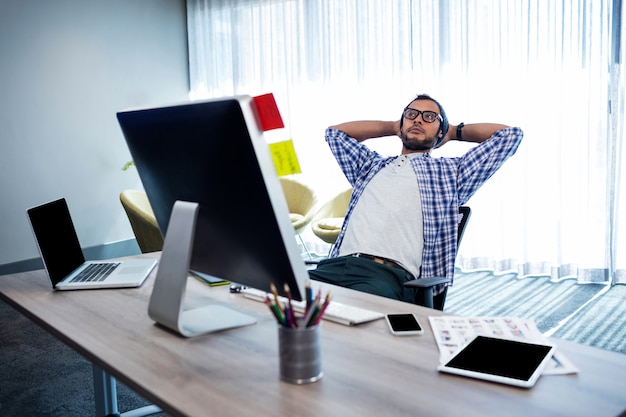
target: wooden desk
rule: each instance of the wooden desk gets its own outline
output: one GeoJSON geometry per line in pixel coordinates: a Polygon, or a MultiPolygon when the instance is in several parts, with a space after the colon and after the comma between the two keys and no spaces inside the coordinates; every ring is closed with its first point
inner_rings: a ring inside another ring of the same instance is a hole
{"type": "Polygon", "coordinates": [[[230,294],[227,287],[208,287],[190,279],[187,291],[190,305],[202,305],[210,302],[225,303],[256,317],[259,323],[247,327],[186,339],[155,325],[146,314],[154,277],[138,289],[52,292],[43,271],[0,276],[0,296],[24,314],[129,387],[173,416],[465,416],[616,416],[626,409],[626,355],[592,348],[564,341],[557,341],[559,347],[580,371],[578,375],[542,376],[534,388],[527,390],[438,373],[436,369],[439,355],[427,318],[440,312],[336,287],[331,289],[335,300],[383,312],[413,311],[426,328],[424,335],[415,337],[393,337],[382,320],[355,327],[348,327],[324,321],[322,331],[322,360],[325,375],[320,382],[299,386],[279,381],[277,331],[274,319],[264,304],[246,299],[241,294],[230,294]]]}

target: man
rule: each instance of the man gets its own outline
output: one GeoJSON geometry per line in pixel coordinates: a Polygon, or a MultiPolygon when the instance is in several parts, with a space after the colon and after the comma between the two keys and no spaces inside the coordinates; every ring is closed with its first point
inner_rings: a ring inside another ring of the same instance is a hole
{"type": "MultiPolygon", "coordinates": [[[[435,276],[453,278],[456,255],[458,220],[458,208],[467,202],[477,190],[517,149],[523,137],[522,129],[499,124],[487,123],[450,125],[444,110],[439,102],[427,95],[418,95],[404,110],[399,121],[353,121],[329,127],[326,132],[326,140],[353,190],[343,226],[329,259],[320,262],[317,269],[309,271],[311,278],[317,280],[414,303],[415,293],[413,289],[403,287],[403,283],[411,279],[435,276]],[[396,157],[383,157],[363,144],[365,140],[398,135],[402,142],[402,153],[396,157]],[[451,140],[458,140],[479,143],[461,157],[447,158],[433,158],[429,152],[451,140]]],[[[434,295],[443,297],[445,285],[435,287],[434,295]]],[[[435,299],[435,305],[443,301],[435,299]]]]}

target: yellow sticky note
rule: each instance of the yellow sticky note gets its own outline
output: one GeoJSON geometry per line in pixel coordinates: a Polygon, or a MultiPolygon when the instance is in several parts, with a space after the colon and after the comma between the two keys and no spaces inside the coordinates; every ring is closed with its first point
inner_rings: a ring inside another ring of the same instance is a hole
{"type": "Polygon", "coordinates": [[[290,175],[291,174],[301,173],[301,169],[297,157],[293,143],[291,139],[288,140],[269,144],[271,154],[273,159],[278,176],[290,175]]]}

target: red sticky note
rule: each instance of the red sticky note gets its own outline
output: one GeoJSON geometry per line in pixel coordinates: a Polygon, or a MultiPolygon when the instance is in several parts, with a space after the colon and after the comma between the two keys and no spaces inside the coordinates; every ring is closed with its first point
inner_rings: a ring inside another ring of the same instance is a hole
{"type": "Polygon", "coordinates": [[[267,131],[275,129],[284,128],[284,124],[274,97],[272,92],[271,93],[253,97],[260,119],[263,131],[267,131]]]}

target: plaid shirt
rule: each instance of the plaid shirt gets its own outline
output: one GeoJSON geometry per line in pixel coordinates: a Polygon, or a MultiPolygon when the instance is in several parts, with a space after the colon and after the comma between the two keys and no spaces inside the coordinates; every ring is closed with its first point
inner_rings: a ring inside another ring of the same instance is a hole
{"type": "MultiPolygon", "coordinates": [[[[445,277],[453,279],[457,247],[458,215],[458,208],[467,202],[474,193],[501,167],[505,160],[515,153],[523,137],[522,129],[515,127],[500,130],[494,133],[491,138],[474,147],[461,157],[445,158],[433,158],[428,153],[425,157],[411,159],[419,187],[423,214],[424,244],[422,259],[421,277],[445,277]]],[[[346,215],[344,225],[331,254],[331,258],[337,256],[346,230],[346,225],[357,202],[370,180],[395,157],[384,157],[341,131],[327,128],[326,140],[340,167],[354,189],[346,215]]],[[[435,294],[441,293],[445,283],[434,290],[435,294]]]]}

